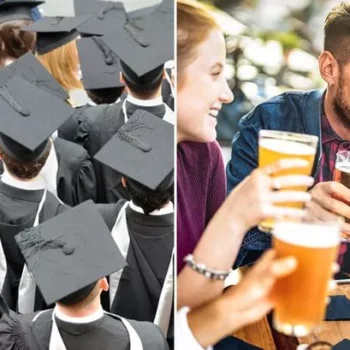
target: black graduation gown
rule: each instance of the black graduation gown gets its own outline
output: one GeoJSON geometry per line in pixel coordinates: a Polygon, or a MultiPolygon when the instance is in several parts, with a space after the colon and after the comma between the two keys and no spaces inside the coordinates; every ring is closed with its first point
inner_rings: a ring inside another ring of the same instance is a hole
{"type": "MultiPolygon", "coordinates": [[[[10,311],[0,294],[0,350],[49,350],[50,338],[52,327],[52,310],[48,310],[40,314],[18,315],[10,311]]],[[[130,337],[125,327],[121,321],[112,315],[104,315],[102,319],[86,324],[74,324],[64,322],[56,318],[56,322],[61,336],[67,350],[74,349],[95,350],[101,348],[102,345],[105,350],[130,350],[130,337]]],[[[154,325],[150,323],[127,320],[135,330],[142,342],[143,350],[167,350],[168,346],[160,330],[154,325]]]]}
{"type": "MultiPolygon", "coordinates": [[[[70,206],[75,206],[89,199],[96,201],[96,180],[95,171],[90,157],[85,149],[79,145],[65,140],[58,137],[54,140],[54,144],[58,165],[57,178],[57,195],[62,202],[70,206]]],[[[0,161],[0,174],[3,174],[3,165],[0,161]]]]}
{"type": "Polygon", "coordinates": [[[58,136],[63,139],[71,142],[75,142],[77,131],[80,121],[81,123],[81,119],[84,115],[85,108],[86,109],[91,107],[91,106],[87,104],[87,105],[80,107],[76,108],[74,113],[72,115],[58,130],[58,136]]]}
{"type": "MultiPolygon", "coordinates": [[[[117,291],[113,300],[108,300],[111,306],[110,311],[124,317],[141,321],[154,321],[162,289],[167,273],[173,250],[174,242],[174,213],[157,216],[152,216],[139,213],[127,206],[126,213],[127,224],[130,239],[130,243],[126,258],[127,265],[123,270],[117,291]]],[[[99,210],[106,223],[111,231],[122,207],[127,202],[121,199],[117,204],[98,205],[99,210]]],[[[172,348],[174,334],[173,321],[173,315],[171,315],[167,339],[171,348],[172,348]]]]}
{"type": "MultiPolygon", "coordinates": [[[[125,118],[122,108],[124,101],[121,101],[112,105],[100,105],[89,108],[84,111],[84,116],[81,123],[78,128],[76,142],[83,146],[92,158],[116,133],[125,122],[125,118]]],[[[96,176],[98,180],[96,184],[97,195],[96,200],[97,203],[116,203],[120,198],[129,199],[129,195],[123,187],[121,183],[121,174],[93,159],[92,160],[96,176]]],[[[164,104],[151,107],[142,107],[134,105],[127,101],[126,102],[127,117],[130,117],[136,110],[141,109],[145,110],[161,118],[164,117],[166,110],[164,104]]]]}
{"type": "Polygon", "coordinates": [[[64,203],[71,206],[75,206],[89,199],[96,201],[96,180],[95,173],[91,159],[87,152],[79,145],[62,139],[58,137],[54,141],[54,145],[58,162],[57,183],[57,195],[64,203]]]}
{"type": "MultiPolygon", "coordinates": [[[[6,276],[3,285],[2,292],[7,302],[11,309],[15,310],[17,305],[19,283],[21,278],[24,264],[24,260],[17,247],[14,236],[25,229],[33,226],[38,207],[44,192],[43,190],[23,190],[8,185],[0,181],[0,237],[2,246],[6,260],[7,270],[6,276]]],[[[52,193],[47,192],[46,199],[39,216],[39,222],[43,222],[67,210],[52,193]]],[[[36,300],[37,309],[41,309],[44,305],[41,295],[38,292],[36,300]]]]}
{"type": "MultiPolygon", "coordinates": [[[[174,107],[175,102],[174,98],[170,84],[167,79],[164,79],[162,83],[162,95],[163,101],[167,104],[170,109],[174,111],[174,107]]],[[[170,69],[166,69],[167,71],[168,76],[170,77],[171,71],[170,69]]]]}

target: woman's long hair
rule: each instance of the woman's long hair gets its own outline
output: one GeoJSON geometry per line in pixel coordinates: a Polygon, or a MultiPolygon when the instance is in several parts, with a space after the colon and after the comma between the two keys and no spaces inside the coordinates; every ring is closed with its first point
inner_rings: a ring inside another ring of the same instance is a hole
{"type": "Polygon", "coordinates": [[[212,15],[201,5],[196,2],[189,0],[177,0],[177,77],[178,87],[181,87],[183,80],[185,69],[188,65],[195,57],[197,47],[206,40],[210,33],[214,29],[221,29],[212,15]]]}
{"type": "Polygon", "coordinates": [[[77,51],[76,41],[72,41],[67,44],[47,53],[42,55],[38,55],[38,57],[41,62],[51,74],[61,85],[67,92],[74,89],[83,89],[83,86],[78,76],[79,63],[79,59],[77,51]]]}

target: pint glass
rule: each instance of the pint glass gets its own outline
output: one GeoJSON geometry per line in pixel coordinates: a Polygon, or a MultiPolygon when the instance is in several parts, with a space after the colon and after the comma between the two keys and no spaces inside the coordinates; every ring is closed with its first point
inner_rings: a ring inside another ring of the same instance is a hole
{"type": "MultiPolygon", "coordinates": [[[[292,169],[273,174],[274,177],[288,175],[310,175],[313,167],[318,139],[316,136],[279,131],[267,130],[261,130],[259,133],[259,167],[263,168],[283,158],[301,158],[305,160],[309,163],[309,167],[292,169]]],[[[274,219],[267,219],[259,224],[259,229],[266,232],[271,232],[274,223],[274,219]]],[[[285,206],[297,208],[302,208],[303,203],[293,202],[288,203],[280,203],[279,206],[285,206]]],[[[293,187],[293,190],[307,191],[307,187],[293,187]]]]}
{"type": "MultiPolygon", "coordinates": [[[[350,189],[350,152],[348,151],[341,151],[337,153],[336,158],[336,162],[334,174],[334,181],[340,182],[341,183],[346,187],[350,189]]],[[[350,205],[350,199],[349,197],[349,201],[346,202],[346,204],[350,205]]],[[[350,223],[349,219],[345,218],[346,222],[350,223]]],[[[340,200],[344,201],[344,198],[340,200]]]]}
{"type": "Polygon", "coordinates": [[[340,240],[340,219],[332,222],[312,223],[280,222],[276,222],[273,231],[273,245],[279,257],[294,256],[297,260],[297,268],[293,273],[278,280],[271,296],[275,302],[275,307],[273,319],[274,328],[280,332],[288,335],[301,336],[307,335],[323,321],[325,313],[328,290],[328,284],[332,276],[332,264],[336,261],[340,240]]]}

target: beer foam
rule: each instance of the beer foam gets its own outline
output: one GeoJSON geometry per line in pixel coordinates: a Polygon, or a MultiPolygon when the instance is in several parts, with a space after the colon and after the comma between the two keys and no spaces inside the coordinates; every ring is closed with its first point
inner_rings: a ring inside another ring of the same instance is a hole
{"type": "Polygon", "coordinates": [[[327,248],[337,246],[339,243],[341,238],[340,234],[339,225],[336,224],[330,225],[320,223],[316,224],[306,223],[277,222],[274,226],[273,235],[278,239],[287,243],[299,246],[307,247],[312,248],[327,248]]]}
{"type": "Polygon", "coordinates": [[[316,153],[316,149],[312,146],[297,142],[293,141],[285,140],[270,139],[266,139],[262,138],[259,142],[260,147],[264,148],[277,153],[280,153],[299,156],[302,155],[313,155],[316,153]]]}
{"type": "Polygon", "coordinates": [[[350,173],[350,162],[348,161],[344,161],[344,162],[336,164],[336,169],[342,172],[350,173]]]}

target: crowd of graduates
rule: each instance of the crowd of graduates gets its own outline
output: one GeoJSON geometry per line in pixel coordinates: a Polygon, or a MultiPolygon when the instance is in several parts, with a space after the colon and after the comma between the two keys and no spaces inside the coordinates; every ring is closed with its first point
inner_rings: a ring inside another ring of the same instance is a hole
{"type": "Polygon", "coordinates": [[[1,0],[0,5],[0,149],[1,167],[0,192],[0,349],[173,349],[173,316],[174,180],[174,33],[174,1],[164,0],[158,5],[127,13],[122,2],[74,0],[75,17],[61,17],[57,8],[57,17],[40,17],[37,7],[45,1],[31,0],[1,0]]]}

